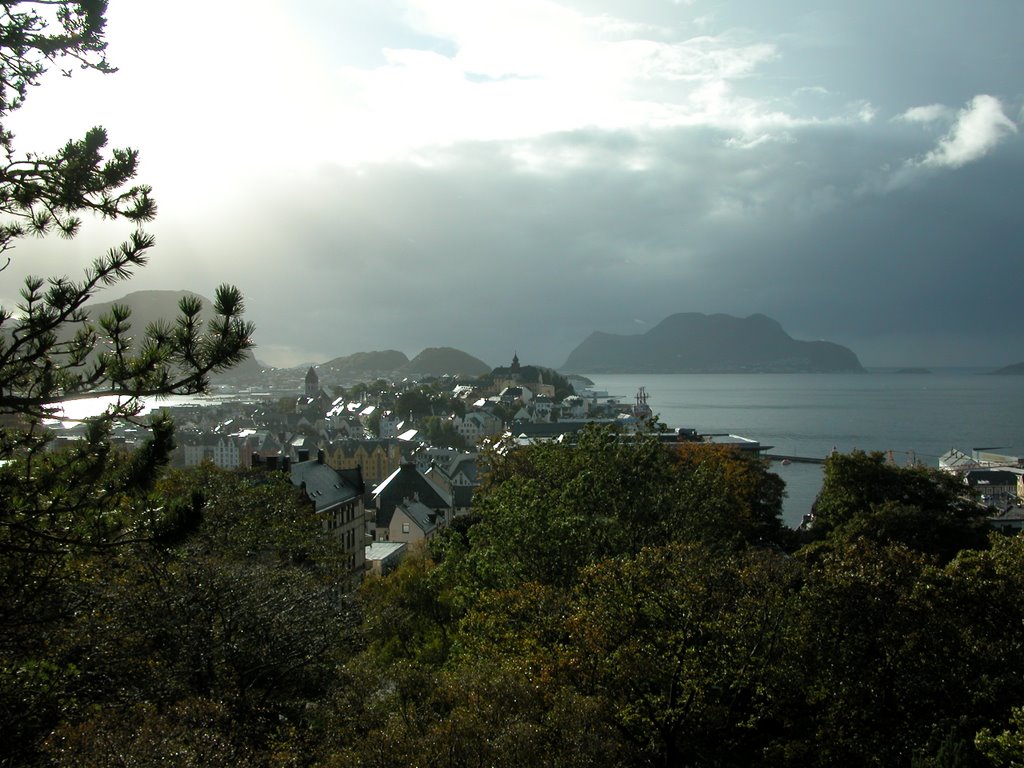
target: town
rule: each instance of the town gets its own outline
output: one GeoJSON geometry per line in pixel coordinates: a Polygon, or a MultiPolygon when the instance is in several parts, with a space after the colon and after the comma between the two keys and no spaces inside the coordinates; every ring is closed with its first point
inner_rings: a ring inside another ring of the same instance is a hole
{"type": "MultiPolygon", "coordinates": [[[[492,447],[502,450],[543,441],[566,441],[587,425],[612,425],[618,433],[656,432],[662,441],[725,445],[740,451],[789,463],[791,458],[771,455],[771,447],[738,435],[703,435],[657,423],[643,388],[628,402],[595,390],[585,377],[565,377],[551,369],[522,365],[515,353],[510,364],[478,377],[463,375],[422,375],[393,382],[381,376],[373,381],[322,381],[316,366],[309,366],[303,378],[295,369],[268,369],[265,388],[220,386],[217,395],[183,404],[158,405],[158,411],[174,419],[176,448],[171,456],[171,467],[197,467],[207,463],[226,470],[260,469],[285,472],[313,506],[325,529],[333,532],[344,547],[348,584],[355,586],[366,574],[385,575],[394,570],[414,544],[428,541],[458,517],[470,514],[481,479],[481,448],[492,447]]],[[[971,456],[955,449],[940,458],[939,469],[959,477],[966,496],[990,511],[990,526],[1011,533],[1024,528],[1024,515],[1017,501],[1024,496],[1024,469],[1020,458],[975,450],[971,456]]],[[[113,443],[127,450],[138,448],[149,432],[128,422],[116,425],[113,443]]],[[[54,447],[78,438],[82,425],[60,429],[54,447]]],[[[801,526],[813,526],[813,514],[807,513],[801,526]]]]}
{"type": "MultiPolygon", "coordinates": [[[[171,456],[171,467],[195,467],[208,463],[227,470],[262,468],[289,473],[294,485],[302,489],[323,523],[343,543],[351,583],[357,583],[365,573],[385,574],[396,567],[412,544],[430,539],[456,517],[471,512],[474,492],[481,482],[480,448],[504,442],[505,446],[560,439],[590,425],[611,425],[624,434],[657,428],[643,389],[628,403],[588,388],[588,381],[577,376],[573,382],[550,369],[522,365],[515,354],[510,364],[482,377],[454,376],[425,376],[394,382],[383,379],[339,383],[322,381],[315,366],[310,366],[301,381],[280,370],[269,370],[265,392],[222,386],[216,396],[179,404],[156,404],[156,411],[174,419],[176,447],[171,456]]],[[[150,436],[146,427],[124,421],[113,428],[112,443],[125,450],[135,450],[150,436]]],[[[84,424],[55,424],[55,448],[80,439],[84,424]]]]}

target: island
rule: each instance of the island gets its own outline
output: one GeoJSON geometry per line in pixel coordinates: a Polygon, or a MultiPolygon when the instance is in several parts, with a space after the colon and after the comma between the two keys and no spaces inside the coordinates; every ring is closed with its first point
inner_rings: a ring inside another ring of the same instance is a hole
{"type": "Polygon", "coordinates": [[[740,318],[724,314],[680,313],[670,316],[645,333],[636,335],[617,335],[596,331],[573,350],[560,370],[575,373],[719,373],[864,372],[857,357],[849,348],[827,341],[798,341],[789,336],[777,321],[761,314],[740,318]]]}

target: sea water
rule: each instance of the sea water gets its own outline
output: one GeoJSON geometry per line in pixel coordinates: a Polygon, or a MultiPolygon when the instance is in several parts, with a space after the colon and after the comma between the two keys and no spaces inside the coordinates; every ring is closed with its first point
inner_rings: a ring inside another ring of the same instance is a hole
{"type": "MultiPolygon", "coordinates": [[[[736,434],[758,440],[776,454],[823,458],[833,450],[846,452],[857,449],[890,453],[897,464],[919,463],[937,468],[939,456],[954,447],[969,454],[974,448],[987,448],[999,453],[1024,456],[1024,377],[991,375],[973,371],[960,370],[918,374],[875,372],[855,374],[655,374],[589,375],[595,390],[603,390],[625,402],[631,402],[640,386],[645,388],[652,411],[670,427],[689,427],[701,433],[736,434]]],[[[788,483],[783,515],[786,525],[797,525],[821,488],[822,466],[794,462],[786,467],[775,461],[771,467],[788,483]]]]}

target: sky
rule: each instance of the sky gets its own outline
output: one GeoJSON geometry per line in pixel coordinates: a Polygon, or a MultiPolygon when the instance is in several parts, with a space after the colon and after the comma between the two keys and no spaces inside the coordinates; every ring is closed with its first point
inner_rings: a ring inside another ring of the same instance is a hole
{"type": "MultiPolygon", "coordinates": [[[[799,340],[825,339],[849,346],[866,366],[999,366],[1022,361],[1024,123],[1024,4],[1017,0],[832,0],[294,0],[111,0],[107,36],[114,75],[49,76],[9,122],[21,150],[49,152],[94,125],[106,126],[112,145],[140,149],[140,180],[153,186],[160,214],[147,228],[158,239],[149,264],[130,281],[100,295],[104,302],[141,289],[187,289],[209,296],[224,281],[239,286],[256,329],[257,358],[274,366],[318,362],[362,351],[399,349],[411,357],[427,347],[455,346],[493,365],[506,365],[515,351],[524,362],[558,367],[591,332],[643,333],[674,312],[768,314],[799,340]]],[[[126,222],[88,222],[76,240],[22,241],[0,279],[0,301],[9,306],[24,274],[72,275],[131,231],[126,222]]]]}

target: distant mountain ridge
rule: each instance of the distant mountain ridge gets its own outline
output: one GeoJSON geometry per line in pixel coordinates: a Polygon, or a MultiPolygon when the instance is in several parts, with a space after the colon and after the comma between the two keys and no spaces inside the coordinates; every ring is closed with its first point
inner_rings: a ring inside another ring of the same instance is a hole
{"type": "Polygon", "coordinates": [[[439,376],[447,374],[470,376],[479,376],[490,372],[491,368],[486,363],[467,353],[450,347],[437,347],[426,349],[406,364],[400,371],[406,373],[439,376]]]}
{"type": "Polygon", "coordinates": [[[426,348],[411,360],[404,353],[394,350],[355,353],[351,355],[335,358],[319,366],[322,375],[326,371],[339,377],[352,379],[415,375],[441,376],[447,374],[460,376],[479,376],[490,372],[490,367],[482,361],[460,350],[449,347],[426,348]]]}
{"type": "Polygon", "coordinates": [[[1009,365],[994,371],[992,373],[996,375],[1024,375],[1024,362],[1009,365]]]}
{"type": "Polygon", "coordinates": [[[739,318],[725,314],[679,313],[670,316],[644,334],[632,335],[615,335],[596,331],[573,350],[560,370],[575,373],[738,373],[765,372],[863,372],[862,367],[856,355],[846,347],[828,341],[798,341],[789,336],[777,321],[760,314],[739,318]]]}
{"type": "Polygon", "coordinates": [[[395,350],[386,350],[382,351],[360,352],[351,355],[335,358],[321,365],[320,368],[341,377],[372,376],[389,374],[400,369],[409,363],[408,357],[402,352],[395,350]]]}
{"type": "MultiPolygon", "coordinates": [[[[173,323],[180,314],[179,303],[182,298],[191,296],[198,297],[202,303],[202,319],[207,322],[212,315],[213,302],[200,294],[185,290],[143,290],[129,293],[122,298],[107,302],[88,303],[85,308],[87,315],[93,323],[98,322],[101,317],[109,312],[115,304],[127,307],[131,312],[130,320],[131,330],[130,336],[139,339],[148,326],[158,321],[173,323]]],[[[254,357],[250,350],[241,362],[226,371],[211,375],[213,380],[221,381],[250,378],[259,374],[263,367],[254,357]]]]}

